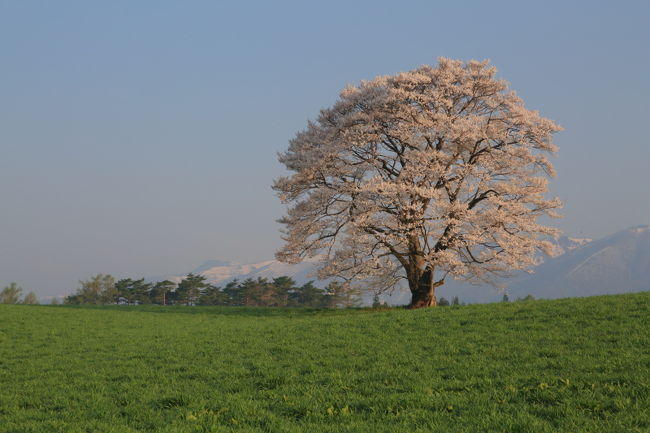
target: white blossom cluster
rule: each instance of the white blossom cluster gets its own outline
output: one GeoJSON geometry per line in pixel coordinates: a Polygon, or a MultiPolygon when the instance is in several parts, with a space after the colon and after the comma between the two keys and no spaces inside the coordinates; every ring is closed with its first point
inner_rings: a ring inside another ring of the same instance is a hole
{"type": "Polygon", "coordinates": [[[370,281],[379,288],[389,288],[405,277],[412,287],[428,266],[441,284],[448,275],[474,282],[489,282],[508,271],[528,268],[534,264],[537,250],[552,254],[553,244],[546,239],[558,234],[557,230],[537,223],[540,216],[557,216],[554,211],[562,205],[557,198],[547,199],[547,178],[555,174],[547,156],[557,151],[551,136],[562,129],[553,122],[526,108],[505,81],[495,78],[496,69],[484,61],[465,62],[440,58],[436,67],[426,66],[394,76],[383,76],[344,89],[335,105],[321,111],[319,117],[291,140],[288,151],[279,156],[292,175],[275,180],[274,187],[283,202],[291,205],[283,219],[285,246],[276,254],[279,260],[294,263],[316,255],[324,257],[319,277],[341,277],[348,281],[361,280],[366,284],[370,281]]]}

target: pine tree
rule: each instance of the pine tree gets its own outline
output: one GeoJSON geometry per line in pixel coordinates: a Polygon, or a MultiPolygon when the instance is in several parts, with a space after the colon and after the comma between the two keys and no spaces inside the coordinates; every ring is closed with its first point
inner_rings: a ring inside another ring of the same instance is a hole
{"type": "Polygon", "coordinates": [[[206,281],[206,277],[190,273],[179,283],[176,292],[179,302],[189,305],[196,305],[202,290],[208,287],[209,285],[206,281]]]}

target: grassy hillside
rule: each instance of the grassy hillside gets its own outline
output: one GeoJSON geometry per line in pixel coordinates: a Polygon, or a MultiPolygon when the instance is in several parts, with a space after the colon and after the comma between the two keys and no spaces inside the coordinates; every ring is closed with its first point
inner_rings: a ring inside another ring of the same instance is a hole
{"type": "Polygon", "coordinates": [[[639,294],[411,311],[323,311],[187,307],[183,308],[137,307],[91,308],[0,305],[0,432],[485,432],[650,432],[650,293],[639,294]]]}

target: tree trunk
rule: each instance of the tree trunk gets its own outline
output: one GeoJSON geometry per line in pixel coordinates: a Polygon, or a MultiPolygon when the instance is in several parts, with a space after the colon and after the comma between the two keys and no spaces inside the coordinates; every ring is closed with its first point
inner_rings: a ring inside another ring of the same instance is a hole
{"type": "Polygon", "coordinates": [[[437,305],[435,294],[435,288],[440,284],[433,281],[434,272],[431,268],[427,267],[425,271],[421,274],[417,280],[408,282],[412,293],[412,298],[409,307],[411,309],[433,307],[437,305]]]}

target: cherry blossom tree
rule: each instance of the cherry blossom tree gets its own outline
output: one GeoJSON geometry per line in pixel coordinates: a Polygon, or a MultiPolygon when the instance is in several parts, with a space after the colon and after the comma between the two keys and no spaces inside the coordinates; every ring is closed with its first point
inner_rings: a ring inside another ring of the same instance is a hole
{"type": "Polygon", "coordinates": [[[547,157],[557,150],[551,136],[562,129],[553,122],[524,107],[523,101],[508,87],[508,83],[495,77],[496,69],[484,61],[462,61],[440,58],[436,67],[427,65],[393,76],[380,76],[342,90],[339,100],[291,140],[288,150],[278,158],[292,174],[275,180],[273,187],[289,209],[282,220],[285,245],[275,254],[279,260],[294,264],[307,257],[323,256],[319,278],[338,277],[351,284],[369,285],[377,289],[391,289],[405,279],[412,294],[411,308],[436,306],[435,289],[451,277],[475,283],[494,283],[512,271],[532,267],[538,250],[550,255],[554,247],[548,236],[557,236],[558,231],[537,221],[543,216],[558,217],[554,210],[561,206],[559,199],[546,197],[548,180],[555,172],[547,157]]]}

